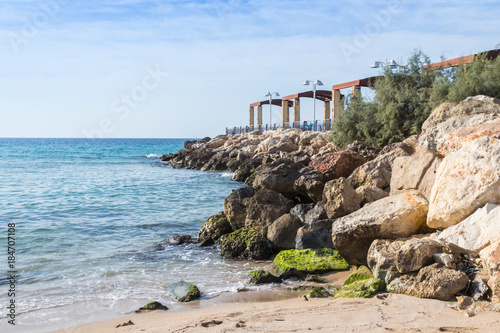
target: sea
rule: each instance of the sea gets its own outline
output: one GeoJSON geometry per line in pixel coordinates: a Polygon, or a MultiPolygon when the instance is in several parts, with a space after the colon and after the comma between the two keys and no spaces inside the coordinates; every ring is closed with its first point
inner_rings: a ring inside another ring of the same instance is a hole
{"type": "Polygon", "coordinates": [[[174,169],[160,160],[160,156],[182,149],[185,139],[68,139],[0,138],[0,267],[0,332],[49,332],[74,326],[123,316],[152,301],[158,301],[172,308],[177,307],[164,288],[181,280],[196,284],[202,292],[203,298],[210,298],[226,292],[235,292],[246,285],[250,271],[259,267],[261,263],[221,259],[216,247],[200,248],[192,244],[156,246],[164,240],[179,235],[196,236],[202,225],[210,216],[222,211],[224,198],[243,184],[234,181],[230,172],[206,172],[183,169],[174,169]]]}

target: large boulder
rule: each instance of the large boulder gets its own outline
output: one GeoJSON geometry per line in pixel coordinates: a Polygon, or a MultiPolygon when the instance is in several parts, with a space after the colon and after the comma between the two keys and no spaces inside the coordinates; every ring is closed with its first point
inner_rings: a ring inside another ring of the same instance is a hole
{"type": "MultiPolygon", "coordinates": [[[[482,95],[470,97],[459,103],[444,103],[434,110],[422,126],[422,133],[418,140],[419,145],[434,151],[438,151],[438,144],[446,134],[458,130],[476,126],[496,119],[500,117],[500,100],[490,97],[482,95]]],[[[449,149],[442,146],[440,151],[445,152],[449,149]]]]}
{"type": "Polygon", "coordinates": [[[355,169],[348,179],[352,186],[355,188],[365,185],[370,186],[375,186],[384,189],[390,186],[392,174],[392,166],[396,157],[407,156],[411,153],[412,149],[406,145],[402,146],[377,157],[377,158],[366,163],[355,169]]]}
{"type": "Polygon", "coordinates": [[[311,224],[317,221],[321,220],[328,219],[328,216],[326,211],[325,204],[323,201],[319,201],[321,202],[316,203],[316,205],[306,213],[305,218],[303,222],[306,224],[311,224]]]}
{"type": "Polygon", "coordinates": [[[301,168],[299,177],[296,179],[293,185],[293,190],[303,196],[306,197],[315,202],[321,201],[325,185],[324,180],[324,176],[317,171],[308,167],[306,167],[302,169],[301,168]]]}
{"type": "Polygon", "coordinates": [[[221,213],[211,216],[203,225],[198,235],[198,243],[203,246],[210,245],[214,244],[222,235],[232,232],[232,228],[225,215],[222,211],[221,213]]]}
{"type": "Polygon", "coordinates": [[[229,196],[225,198],[223,206],[224,212],[233,230],[239,229],[245,226],[245,222],[247,213],[247,204],[250,199],[255,193],[255,189],[251,187],[247,186],[233,191],[229,196]]]}
{"type": "Polygon", "coordinates": [[[404,242],[404,240],[392,240],[378,239],[373,241],[368,251],[367,258],[367,263],[373,274],[377,278],[384,280],[387,285],[390,282],[401,275],[396,266],[397,254],[398,250],[404,242]]]}
{"type": "Polygon", "coordinates": [[[294,194],[294,183],[300,176],[300,170],[305,166],[295,163],[290,160],[285,160],[284,163],[273,163],[268,167],[257,172],[254,182],[254,186],[258,186],[287,195],[294,194]]]}
{"type": "Polygon", "coordinates": [[[236,259],[263,260],[268,259],[272,254],[272,249],[267,239],[258,231],[252,228],[245,227],[230,234],[223,235],[218,241],[220,248],[220,254],[223,258],[236,259]]]}
{"type": "Polygon", "coordinates": [[[278,277],[273,275],[269,272],[264,270],[256,270],[250,272],[250,279],[249,283],[257,285],[275,283],[281,283],[282,279],[278,277]]]}
{"type": "Polygon", "coordinates": [[[309,166],[322,173],[326,179],[330,180],[342,177],[346,178],[358,167],[365,163],[366,159],[358,153],[347,150],[336,152],[313,158],[309,166]]]}
{"type": "Polygon", "coordinates": [[[361,200],[361,206],[363,206],[367,204],[381,199],[389,196],[389,193],[375,186],[368,186],[364,185],[357,188],[356,187],[356,192],[360,198],[361,200]]]}
{"type": "Polygon", "coordinates": [[[429,298],[443,300],[449,300],[457,293],[465,288],[469,284],[469,279],[465,273],[442,266],[437,263],[423,268],[418,273],[407,274],[395,279],[387,286],[387,290],[392,293],[403,294],[423,298],[429,298]]]}
{"type": "Polygon", "coordinates": [[[430,197],[432,188],[435,182],[437,170],[442,160],[442,156],[434,152],[426,150],[422,150],[410,156],[396,158],[393,165],[393,169],[391,181],[391,195],[393,195],[410,190],[417,190],[423,194],[428,200],[430,197]]]}
{"type": "Polygon", "coordinates": [[[283,215],[289,212],[294,205],[292,200],[289,199],[277,192],[266,189],[261,189],[247,202],[247,211],[245,223],[246,226],[255,228],[265,236],[267,236],[267,229],[273,222],[283,215]]]}
{"type": "Polygon", "coordinates": [[[454,253],[464,253],[476,255],[482,250],[490,244],[500,240],[500,205],[496,205],[487,203],[483,208],[479,209],[459,224],[446,229],[438,235],[437,240],[443,244],[454,253]]]}
{"type": "Polygon", "coordinates": [[[325,202],[325,209],[329,219],[334,219],[352,213],[360,208],[361,199],[349,182],[344,178],[339,178],[326,183],[323,193],[323,197],[325,202]]]}
{"type": "Polygon", "coordinates": [[[296,233],[295,244],[295,249],[305,249],[310,248],[314,249],[329,248],[333,248],[332,237],[331,238],[333,220],[326,219],[322,220],[315,221],[310,224],[300,227],[296,233]]]}
{"type": "Polygon", "coordinates": [[[396,254],[396,268],[401,273],[408,273],[417,271],[424,267],[434,263],[433,255],[444,251],[443,247],[440,243],[429,237],[414,237],[404,242],[396,254]]]}
{"type": "Polygon", "coordinates": [[[490,275],[492,275],[499,271],[500,271],[500,239],[498,240],[482,250],[480,253],[480,257],[482,261],[485,271],[490,275]]]}
{"type": "Polygon", "coordinates": [[[285,214],[272,223],[268,228],[267,237],[273,247],[278,250],[282,250],[291,249],[295,248],[295,240],[298,229],[302,226],[302,222],[298,216],[291,214],[285,214]]]}
{"type": "Polygon", "coordinates": [[[428,208],[428,202],[418,191],[410,191],[408,192],[384,198],[374,202],[349,215],[340,218],[335,221],[332,227],[332,237],[333,245],[350,264],[357,265],[366,265],[367,252],[373,240],[382,238],[389,239],[405,238],[418,233],[425,225],[428,208]]]}
{"type": "Polygon", "coordinates": [[[445,157],[438,169],[437,177],[431,192],[427,224],[432,228],[446,228],[459,223],[470,215],[477,209],[488,203],[500,204],[500,139],[488,137],[482,137],[464,146],[460,150],[445,157]]]}
{"type": "Polygon", "coordinates": [[[312,204],[299,204],[295,206],[290,210],[290,214],[296,215],[300,219],[302,223],[305,223],[307,214],[315,205],[311,203],[312,204]]]}

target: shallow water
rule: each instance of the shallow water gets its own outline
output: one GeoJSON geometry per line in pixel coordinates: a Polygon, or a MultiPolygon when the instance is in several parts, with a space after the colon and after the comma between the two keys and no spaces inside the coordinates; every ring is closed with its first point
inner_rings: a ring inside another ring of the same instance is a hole
{"type": "MultiPolygon", "coordinates": [[[[184,139],[0,139],[0,180],[1,244],[7,244],[7,224],[16,223],[16,256],[15,269],[19,275],[15,300],[17,317],[15,330],[7,322],[7,310],[0,311],[0,332],[46,332],[79,324],[120,316],[139,307],[152,300],[160,301],[171,307],[173,303],[164,290],[169,284],[182,280],[197,284],[206,297],[243,287],[249,272],[263,264],[220,259],[217,249],[201,249],[192,245],[166,246],[162,251],[154,251],[153,247],[166,238],[181,234],[196,235],[204,221],[210,216],[221,211],[224,198],[241,184],[231,180],[230,174],[171,169],[159,160],[160,155],[177,151],[183,147],[184,139]]],[[[6,296],[10,285],[4,276],[0,276],[0,306],[5,309],[12,297],[6,296]]],[[[3,255],[0,265],[7,267],[7,255],[3,255]]]]}

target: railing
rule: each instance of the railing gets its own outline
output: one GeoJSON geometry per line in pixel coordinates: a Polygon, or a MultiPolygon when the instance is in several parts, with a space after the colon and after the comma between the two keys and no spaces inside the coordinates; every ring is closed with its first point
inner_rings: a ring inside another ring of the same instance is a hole
{"type": "Polygon", "coordinates": [[[260,125],[247,126],[233,127],[226,127],[226,135],[233,135],[251,132],[254,131],[260,131],[264,132],[267,131],[276,130],[279,128],[295,128],[300,129],[304,131],[327,131],[331,130],[332,126],[332,120],[318,120],[314,121],[294,122],[280,123],[260,125]]]}

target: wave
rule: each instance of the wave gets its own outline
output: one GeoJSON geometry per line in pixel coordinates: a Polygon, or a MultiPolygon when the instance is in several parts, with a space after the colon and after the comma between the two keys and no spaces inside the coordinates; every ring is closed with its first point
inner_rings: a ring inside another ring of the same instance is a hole
{"type": "Polygon", "coordinates": [[[155,154],[150,154],[145,156],[147,158],[160,158],[160,156],[155,154]]]}

